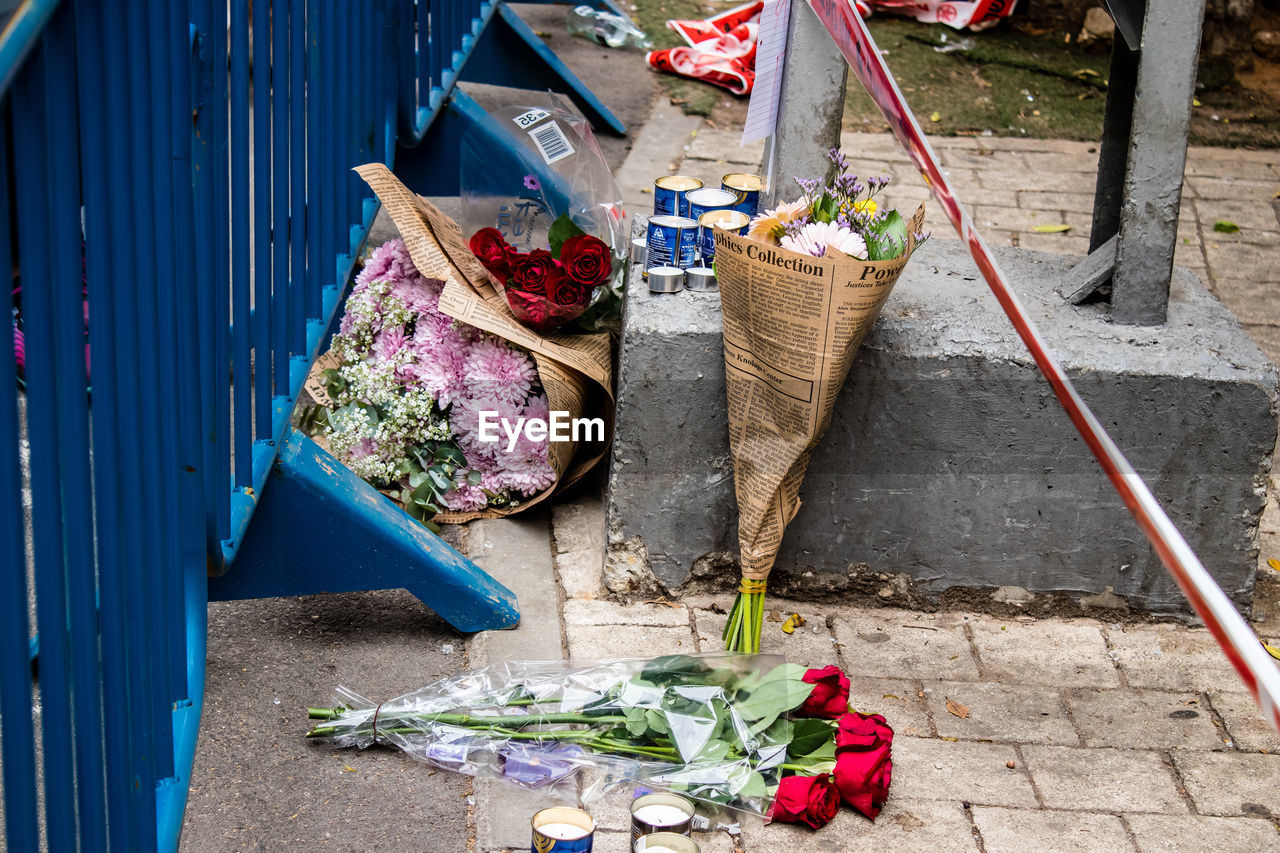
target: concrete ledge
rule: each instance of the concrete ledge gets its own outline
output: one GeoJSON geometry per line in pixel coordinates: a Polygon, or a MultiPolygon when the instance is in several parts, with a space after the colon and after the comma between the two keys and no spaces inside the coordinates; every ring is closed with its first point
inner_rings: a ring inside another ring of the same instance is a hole
{"type": "MultiPolygon", "coordinates": [[[[932,600],[960,589],[1000,590],[995,600],[1018,605],[1038,593],[1063,593],[1074,604],[1184,612],[1184,600],[1078,437],[960,243],[935,238],[914,257],[854,364],[829,433],[815,453],[802,494],[803,506],[788,531],[777,565],[789,595],[868,587],[890,601],[932,600]]],[[[1242,610],[1251,602],[1257,555],[1257,526],[1276,437],[1277,373],[1227,310],[1186,270],[1175,271],[1167,326],[1136,327],[1111,324],[1102,306],[1068,306],[1054,290],[1073,259],[1010,248],[998,253],[1003,267],[1085,399],[1151,487],[1212,573],[1242,610]]],[[[719,302],[716,294],[653,295],[638,279],[628,288],[620,368],[617,431],[608,483],[609,549],[605,583],[616,593],[678,587],[703,578],[732,580],[736,513],[726,424],[719,302]]]]}

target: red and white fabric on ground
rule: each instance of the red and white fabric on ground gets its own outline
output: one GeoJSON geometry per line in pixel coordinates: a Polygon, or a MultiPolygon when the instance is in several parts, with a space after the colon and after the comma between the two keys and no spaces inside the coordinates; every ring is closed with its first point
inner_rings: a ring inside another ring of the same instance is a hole
{"type": "Polygon", "coordinates": [[[759,14],[764,5],[763,0],[756,1],[727,11],[707,20],[669,20],[666,25],[681,35],[688,45],[650,52],[646,56],[647,62],[655,69],[712,83],[738,95],[749,93],[753,85],[757,34],[759,14]]]}
{"type": "MultiPolygon", "coordinates": [[[[1010,16],[1013,12],[1018,0],[869,0],[875,10],[914,18],[920,22],[945,24],[956,29],[968,28],[977,31],[995,25],[1000,19],[1010,16]]],[[[864,19],[867,15],[863,3],[858,2],[859,12],[864,19]]]]}

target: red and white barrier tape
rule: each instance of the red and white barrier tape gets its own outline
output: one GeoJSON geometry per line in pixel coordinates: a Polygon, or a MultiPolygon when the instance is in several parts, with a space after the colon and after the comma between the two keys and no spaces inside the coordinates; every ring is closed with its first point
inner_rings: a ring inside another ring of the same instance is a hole
{"type": "Polygon", "coordinates": [[[1260,644],[1258,638],[1202,564],[1148,488],[1076,391],[1007,281],[966,211],[960,206],[947,179],[865,25],[850,0],[809,0],[810,4],[926,180],[938,202],[966,244],[994,294],[1077,429],[1176,582],[1257,701],[1266,720],[1280,732],[1280,669],[1260,644]]]}

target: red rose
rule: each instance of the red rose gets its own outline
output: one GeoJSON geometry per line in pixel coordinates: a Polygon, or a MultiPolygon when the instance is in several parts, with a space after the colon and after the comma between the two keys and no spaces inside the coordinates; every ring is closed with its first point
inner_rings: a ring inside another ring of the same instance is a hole
{"type": "Polygon", "coordinates": [[[510,265],[515,252],[496,228],[488,227],[477,232],[470,238],[469,247],[484,267],[501,281],[505,283],[510,274],[510,265]]]}
{"type": "Polygon", "coordinates": [[[564,270],[557,269],[548,282],[547,298],[559,305],[566,306],[585,305],[590,299],[591,290],[582,287],[571,279],[564,270]]]}
{"type": "Polygon", "coordinates": [[[578,235],[565,241],[561,249],[559,259],[569,278],[583,288],[593,288],[606,280],[612,270],[612,254],[607,244],[592,235],[578,235]]]}
{"type": "Polygon", "coordinates": [[[892,771],[891,750],[893,731],[881,715],[862,715],[853,711],[841,718],[836,737],[835,785],[844,801],[873,821],[887,799],[892,771]]]}
{"type": "Polygon", "coordinates": [[[511,265],[510,286],[527,293],[546,295],[552,278],[558,268],[558,264],[548,251],[541,249],[536,249],[527,254],[514,256],[511,265]]]}
{"type": "Polygon", "coordinates": [[[882,715],[864,715],[852,710],[840,717],[835,739],[837,753],[850,750],[857,751],[872,750],[892,742],[893,732],[882,715]]]}
{"type": "Polygon", "coordinates": [[[835,786],[844,802],[874,821],[887,799],[891,780],[892,764],[889,745],[881,749],[865,752],[846,752],[838,755],[834,771],[835,786]]]}
{"type": "Polygon", "coordinates": [[[795,716],[804,717],[834,719],[846,713],[848,709],[850,682],[838,667],[830,665],[820,669],[809,669],[802,678],[805,683],[814,685],[812,691],[801,707],[795,712],[795,716]]]}
{"type": "Polygon", "coordinates": [[[584,305],[576,304],[566,306],[558,305],[546,296],[531,294],[507,287],[505,291],[508,303],[516,319],[524,325],[541,334],[575,320],[583,313],[584,305]]]}
{"type": "Polygon", "coordinates": [[[769,819],[780,823],[803,823],[814,829],[820,828],[833,819],[839,810],[840,793],[831,783],[829,776],[824,774],[819,776],[789,776],[782,779],[775,795],[769,819]]]}

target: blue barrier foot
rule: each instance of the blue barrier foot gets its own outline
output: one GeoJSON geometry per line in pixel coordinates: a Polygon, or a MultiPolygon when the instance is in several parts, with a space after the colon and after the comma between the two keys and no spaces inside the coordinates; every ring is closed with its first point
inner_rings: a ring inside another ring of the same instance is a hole
{"type": "Polygon", "coordinates": [[[493,18],[480,36],[471,55],[462,67],[460,77],[462,81],[536,90],[549,89],[566,92],[596,130],[605,130],[620,136],[626,134],[626,127],[582,81],[575,75],[517,14],[504,3],[500,3],[493,18]]]}
{"type": "Polygon", "coordinates": [[[208,578],[209,600],[230,600],[398,588],[405,588],[463,633],[516,627],[520,618],[515,595],[391,502],[305,436],[291,428],[286,433],[275,464],[235,562],[226,575],[208,578]]]}

